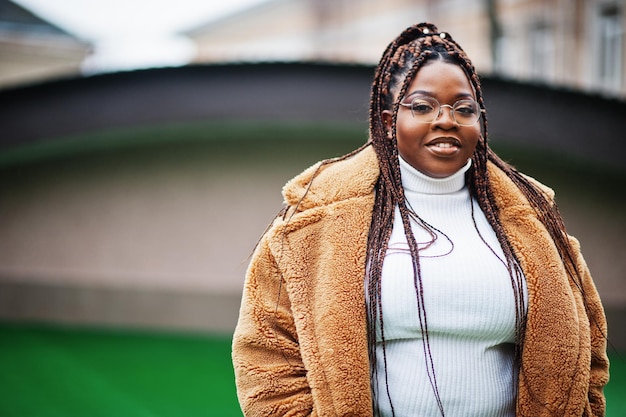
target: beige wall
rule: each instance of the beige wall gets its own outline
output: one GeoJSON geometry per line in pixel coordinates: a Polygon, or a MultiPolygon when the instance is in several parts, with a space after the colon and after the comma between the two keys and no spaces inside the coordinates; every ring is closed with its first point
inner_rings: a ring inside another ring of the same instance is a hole
{"type": "Polygon", "coordinates": [[[98,286],[132,290],[151,289],[186,291],[238,292],[241,288],[244,264],[265,224],[280,207],[280,187],[288,174],[260,171],[261,164],[230,166],[224,161],[214,159],[207,149],[173,149],[171,155],[158,148],[138,151],[130,154],[90,155],[83,159],[54,162],[40,166],[25,166],[13,184],[3,183],[2,191],[5,196],[0,202],[0,275],[2,280],[48,282],[52,280],[60,285],[98,286]]]}
{"type": "Polygon", "coordinates": [[[0,88],[6,88],[61,78],[74,77],[81,74],[81,63],[86,55],[86,51],[66,50],[52,50],[40,45],[36,46],[29,46],[9,44],[0,42],[0,84],[0,88]]]}
{"type": "Polygon", "coordinates": [[[504,32],[504,46],[502,52],[502,74],[519,80],[543,82],[595,92],[599,92],[612,96],[626,97],[626,39],[623,34],[626,29],[626,0],[581,0],[577,1],[561,0],[519,0],[517,1],[500,1],[499,14],[504,32]],[[612,52],[622,63],[621,81],[610,86],[597,79],[601,59],[599,55],[600,47],[599,33],[603,28],[599,20],[602,8],[610,5],[618,7],[621,11],[621,21],[622,39],[621,48],[612,52]],[[536,55],[533,51],[538,49],[547,54],[545,64],[537,66],[536,55]],[[542,27],[545,36],[538,38],[538,44],[533,45],[533,34],[537,34],[542,27]]]}
{"type": "Polygon", "coordinates": [[[58,78],[78,76],[81,72],[81,63],[90,52],[90,48],[86,43],[82,43],[68,36],[42,33],[33,33],[13,32],[0,29],[0,89],[58,78]]]}
{"type": "Polygon", "coordinates": [[[282,207],[281,187],[288,179],[317,160],[346,152],[359,145],[353,142],[337,141],[337,137],[308,139],[301,146],[285,150],[265,136],[222,140],[207,133],[207,141],[185,141],[105,151],[89,151],[41,161],[0,167],[0,318],[106,325],[233,331],[246,267],[256,242],[274,216],[282,207]]]}

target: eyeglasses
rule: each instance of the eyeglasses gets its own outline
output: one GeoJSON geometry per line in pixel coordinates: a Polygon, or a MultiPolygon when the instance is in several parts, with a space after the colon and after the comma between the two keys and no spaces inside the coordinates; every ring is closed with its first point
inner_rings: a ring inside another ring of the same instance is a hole
{"type": "Polygon", "coordinates": [[[424,96],[417,96],[409,103],[400,103],[401,106],[411,109],[412,115],[417,122],[422,123],[432,123],[440,117],[444,107],[450,108],[453,120],[458,124],[464,126],[470,126],[476,123],[484,111],[476,101],[468,99],[460,100],[452,105],[445,104],[441,105],[435,98],[424,96]]]}

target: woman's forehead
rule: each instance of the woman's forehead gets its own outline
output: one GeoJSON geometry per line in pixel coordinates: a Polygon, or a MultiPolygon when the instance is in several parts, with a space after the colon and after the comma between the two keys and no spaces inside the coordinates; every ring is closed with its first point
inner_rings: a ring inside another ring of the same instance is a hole
{"type": "Polygon", "coordinates": [[[475,99],[474,88],[464,69],[460,65],[443,61],[433,61],[427,63],[419,69],[410,83],[405,96],[417,94],[428,95],[435,97],[441,94],[462,98],[470,97],[475,99]]]}

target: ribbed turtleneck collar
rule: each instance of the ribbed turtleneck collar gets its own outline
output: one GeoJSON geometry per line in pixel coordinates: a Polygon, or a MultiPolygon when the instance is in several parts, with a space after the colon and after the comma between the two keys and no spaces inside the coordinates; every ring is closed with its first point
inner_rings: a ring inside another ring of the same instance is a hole
{"type": "Polygon", "coordinates": [[[422,173],[413,167],[401,157],[399,157],[401,176],[403,186],[406,190],[426,194],[446,194],[460,191],[465,185],[465,174],[471,165],[471,159],[457,172],[445,178],[432,178],[422,173]]]}

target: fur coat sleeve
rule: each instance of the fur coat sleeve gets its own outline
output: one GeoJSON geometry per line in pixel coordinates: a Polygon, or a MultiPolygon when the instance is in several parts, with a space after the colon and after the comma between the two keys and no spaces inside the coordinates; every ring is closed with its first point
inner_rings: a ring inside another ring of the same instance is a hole
{"type": "Polygon", "coordinates": [[[289,298],[283,287],[282,274],[269,247],[267,235],[260,242],[248,270],[247,279],[244,290],[239,321],[234,339],[233,356],[238,384],[238,393],[241,405],[245,415],[254,416],[314,416],[312,396],[307,377],[307,372],[301,357],[298,337],[289,298]]]}
{"type": "Polygon", "coordinates": [[[284,217],[277,218],[257,247],[247,273],[239,320],[233,339],[233,360],[240,404],[246,416],[353,416],[366,417],[372,415],[364,290],[365,250],[374,200],[373,188],[378,176],[376,158],[373,152],[363,152],[343,163],[313,167],[287,184],[283,192],[289,210],[284,217]],[[314,176],[314,187],[307,187],[314,176]]]}

